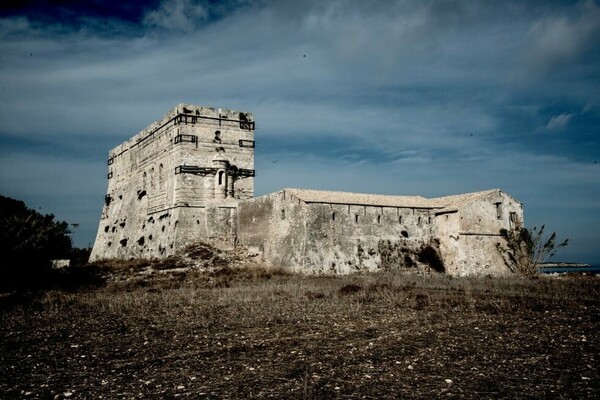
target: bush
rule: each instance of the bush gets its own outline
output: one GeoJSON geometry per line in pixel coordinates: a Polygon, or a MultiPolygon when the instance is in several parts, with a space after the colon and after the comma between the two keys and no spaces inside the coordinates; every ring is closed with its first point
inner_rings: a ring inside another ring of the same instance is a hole
{"type": "Polygon", "coordinates": [[[69,258],[72,248],[70,233],[67,222],[55,221],[52,214],[44,215],[26,207],[24,202],[0,195],[0,252],[2,256],[0,263],[0,289],[13,289],[19,287],[34,287],[44,283],[48,276],[50,269],[50,260],[69,258]]]}
{"type": "Polygon", "coordinates": [[[555,255],[559,248],[563,247],[568,245],[568,238],[558,245],[556,241],[556,232],[552,233],[547,239],[544,236],[544,224],[538,231],[536,226],[531,231],[519,225],[513,230],[500,229],[500,234],[505,240],[505,245],[497,244],[497,248],[504,259],[505,263],[512,272],[526,276],[533,276],[539,273],[540,266],[545,261],[555,255]]]}

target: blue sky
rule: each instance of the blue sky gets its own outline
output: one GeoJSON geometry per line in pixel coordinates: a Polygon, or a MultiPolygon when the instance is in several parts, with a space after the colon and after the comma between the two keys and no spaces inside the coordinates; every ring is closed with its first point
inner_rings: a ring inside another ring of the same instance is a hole
{"type": "Polygon", "coordinates": [[[571,261],[600,262],[600,4],[596,1],[352,1],[195,1],[191,0],[135,1],[31,1],[3,1],[0,11],[0,194],[23,200],[30,206],[77,225],[73,237],[78,247],[93,243],[106,189],[106,159],[109,150],[129,138],[180,102],[250,111],[256,117],[256,195],[288,187],[327,189],[430,197],[499,187],[524,202],[526,226],[544,225],[572,243],[555,258],[571,261]]]}

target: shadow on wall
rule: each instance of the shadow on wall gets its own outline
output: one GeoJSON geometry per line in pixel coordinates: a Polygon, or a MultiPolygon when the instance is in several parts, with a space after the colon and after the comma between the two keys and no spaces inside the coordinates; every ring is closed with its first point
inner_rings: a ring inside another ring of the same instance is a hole
{"type": "Polygon", "coordinates": [[[384,270],[413,269],[425,266],[436,272],[442,273],[446,272],[444,263],[439,250],[439,240],[431,240],[429,243],[401,241],[394,242],[389,240],[380,240],[378,243],[378,248],[381,259],[381,268],[384,270]]]}

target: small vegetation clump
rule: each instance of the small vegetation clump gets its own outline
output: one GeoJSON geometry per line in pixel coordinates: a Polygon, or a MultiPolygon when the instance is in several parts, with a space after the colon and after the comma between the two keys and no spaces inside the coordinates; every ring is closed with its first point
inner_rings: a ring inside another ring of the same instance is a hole
{"type": "Polygon", "coordinates": [[[519,225],[513,230],[500,229],[500,234],[505,240],[505,244],[498,244],[497,249],[503,257],[506,264],[511,271],[517,274],[530,277],[538,274],[541,266],[547,259],[553,257],[559,249],[568,245],[568,239],[558,244],[556,233],[552,233],[548,238],[544,237],[544,231],[545,227],[543,224],[539,230],[535,227],[530,230],[519,225]]]}

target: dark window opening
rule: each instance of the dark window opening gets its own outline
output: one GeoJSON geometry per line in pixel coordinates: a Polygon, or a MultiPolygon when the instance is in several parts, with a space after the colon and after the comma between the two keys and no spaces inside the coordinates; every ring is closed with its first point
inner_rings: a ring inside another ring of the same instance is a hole
{"type": "Polygon", "coordinates": [[[381,215],[378,215],[377,218],[377,223],[380,224],[381,222],[381,215]]]}
{"type": "Polygon", "coordinates": [[[121,240],[120,239],[120,243],[122,247],[125,247],[127,245],[128,239],[126,238],[121,240]]]}
{"type": "Polygon", "coordinates": [[[358,223],[359,219],[359,215],[357,214],[355,214],[355,223],[358,223]]]}
{"type": "Polygon", "coordinates": [[[334,211],[332,214],[332,221],[335,221],[336,217],[336,213],[334,211]]]}
{"type": "Polygon", "coordinates": [[[497,217],[497,219],[502,219],[502,204],[501,202],[497,202],[496,204],[495,202],[497,217]]]}
{"type": "Polygon", "coordinates": [[[285,211],[283,208],[281,211],[281,219],[284,220],[285,218],[285,211]]]}
{"type": "Polygon", "coordinates": [[[239,146],[241,147],[245,147],[254,148],[255,146],[255,142],[251,140],[239,140],[239,146]]]}
{"type": "Polygon", "coordinates": [[[221,133],[218,129],[216,132],[215,130],[214,142],[219,143],[221,143],[221,133]]]}
{"type": "Polygon", "coordinates": [[[399,216],[398,219],[398,223],[400,223],[401,225],[402,221],[402,216],[399,216]]]}
{"type": "Polygon", "coordinates": [[[197,143],[198,139],[199,138],[195,135],[184,134],[180,134],[175,136],[174,141],[175,144],[185,142],[193,143],[197,143]]]}
{"type": "Polygon", "coordinates": [[[222,171],[221,170],[218,174],[218,186],[223,185],[224,177],[224,172],[222,171]]]}

